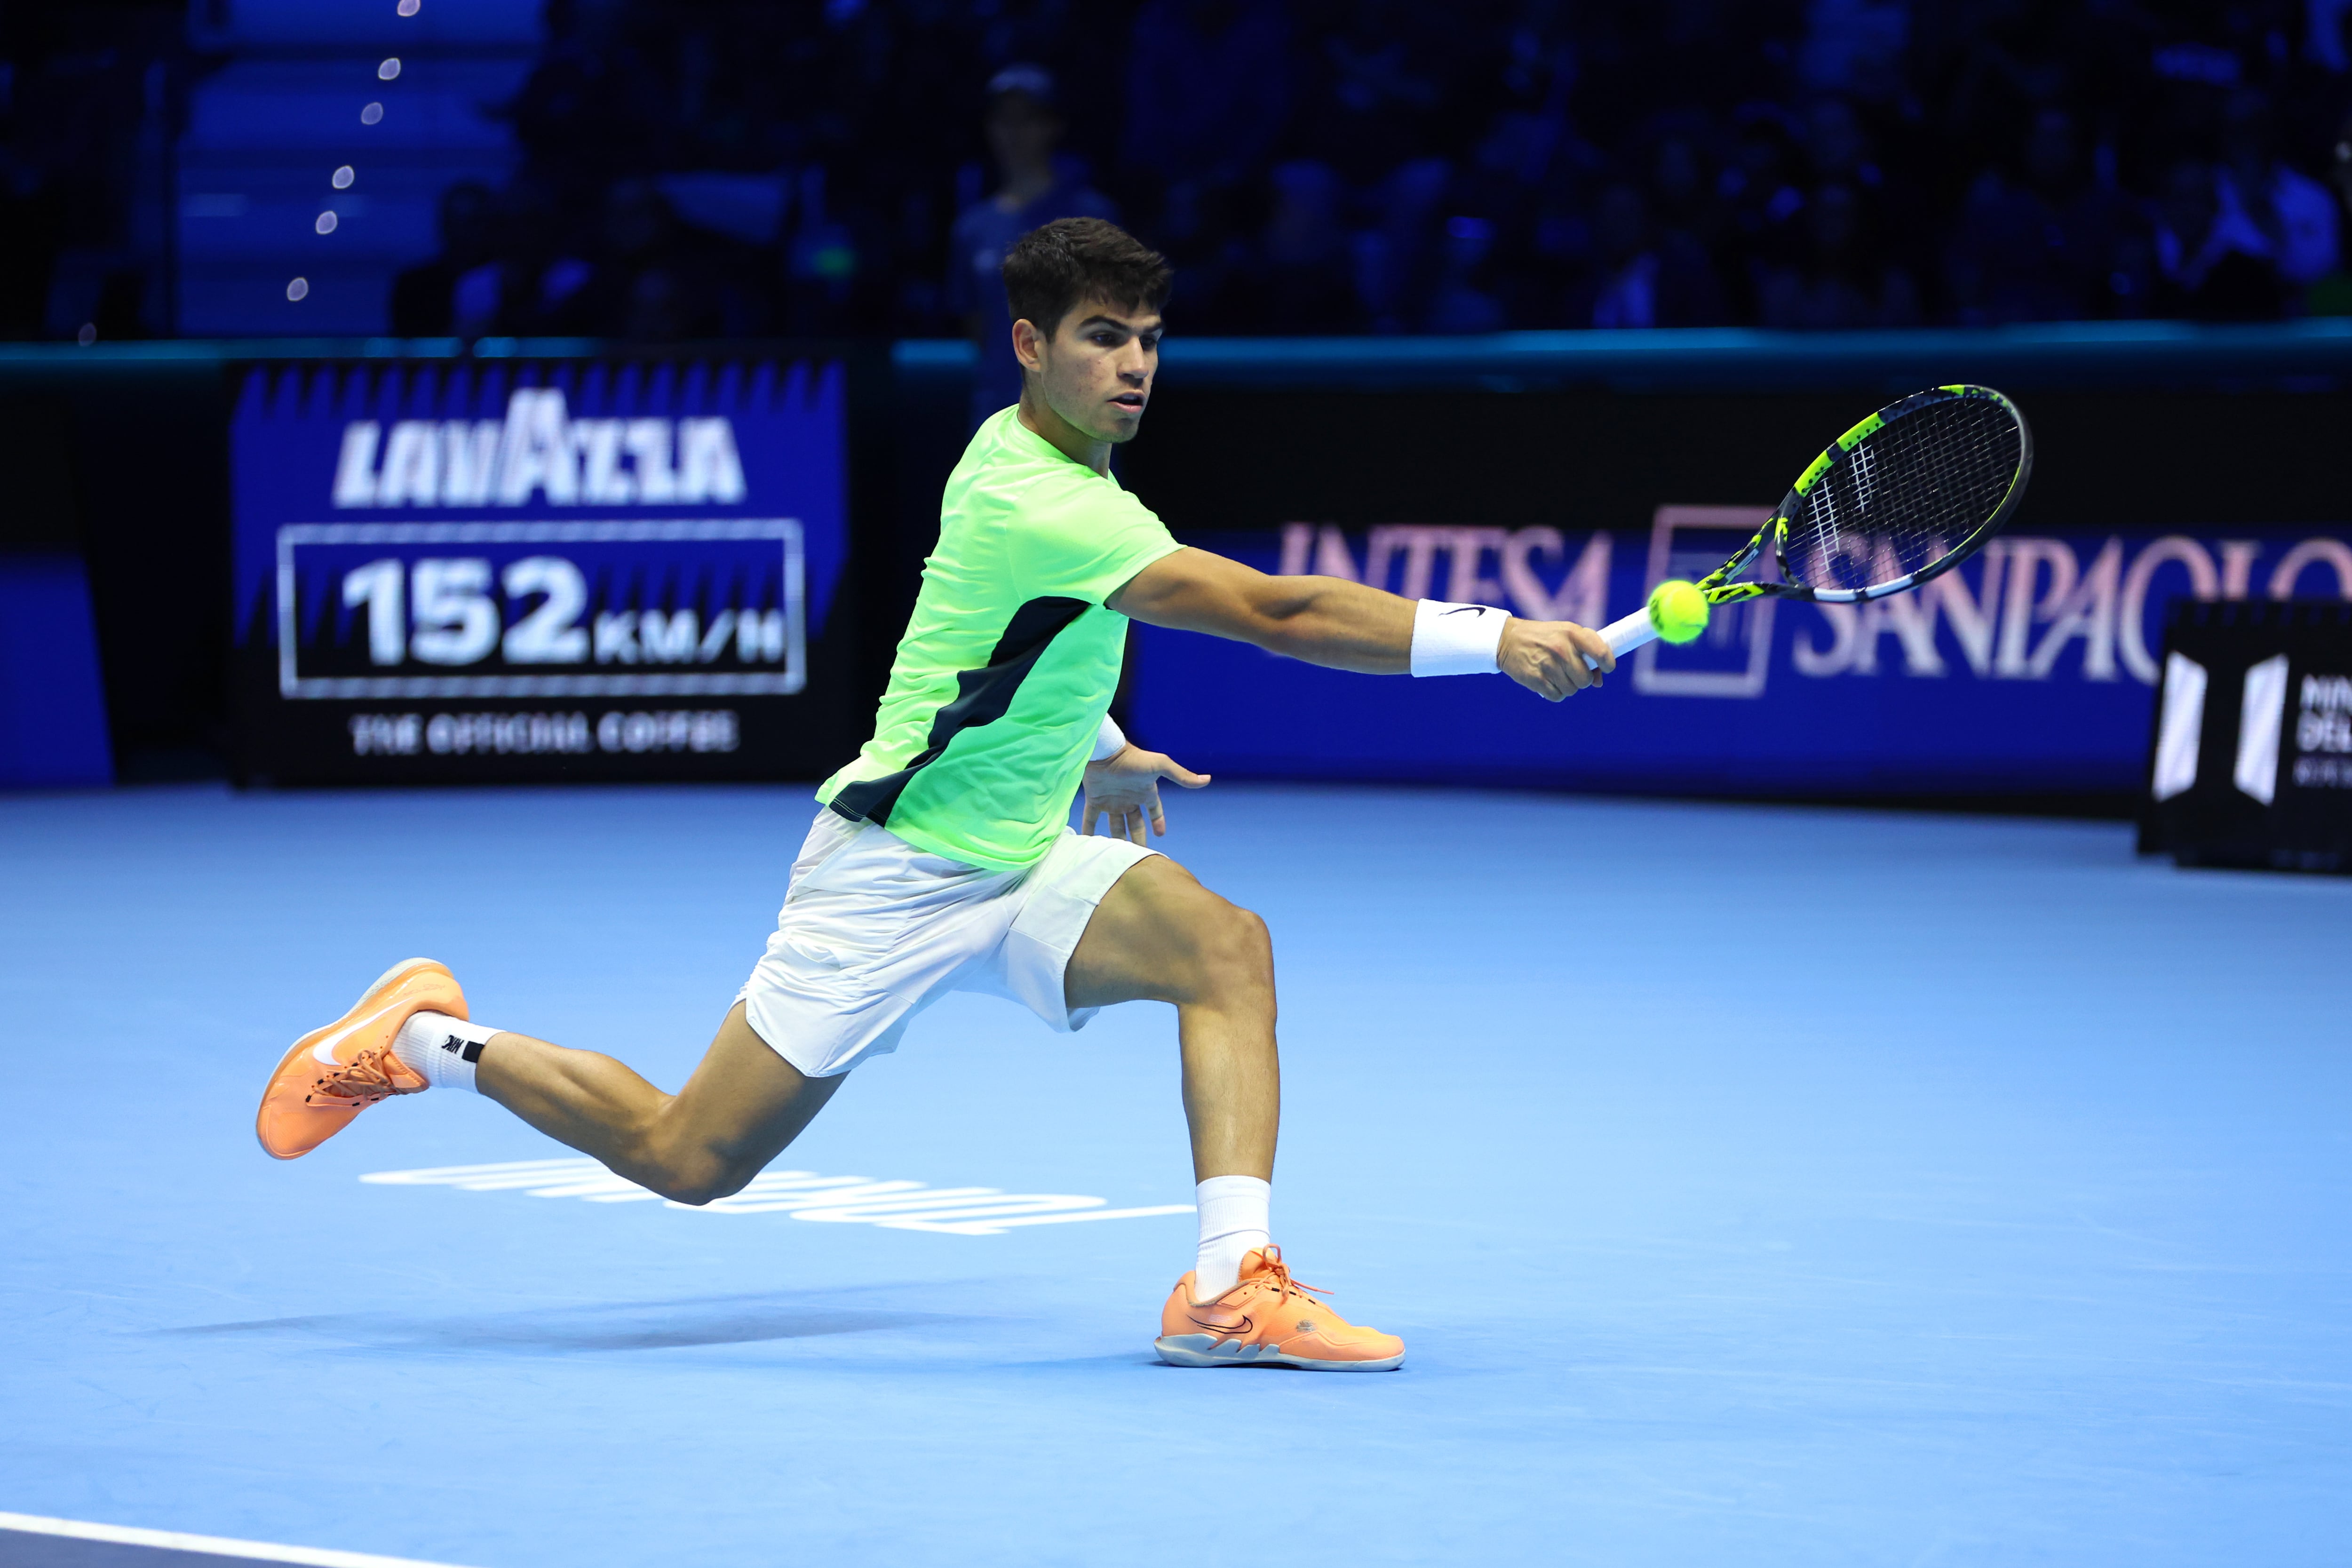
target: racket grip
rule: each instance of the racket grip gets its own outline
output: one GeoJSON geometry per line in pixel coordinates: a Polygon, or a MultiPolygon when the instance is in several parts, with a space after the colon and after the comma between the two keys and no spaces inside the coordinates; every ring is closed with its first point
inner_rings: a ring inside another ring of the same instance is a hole
{"type": "MultiPolygon", "coordinates": [[[[1601,628],[1601,635],[1617,658],[1622,660],[1629,653],[1658,638],[1658,631],[1645,607],[1601,628]]],[[[1599,668],[1598,661],[1586,655],[1586,661],[1590,668],[1599,668]]]]}

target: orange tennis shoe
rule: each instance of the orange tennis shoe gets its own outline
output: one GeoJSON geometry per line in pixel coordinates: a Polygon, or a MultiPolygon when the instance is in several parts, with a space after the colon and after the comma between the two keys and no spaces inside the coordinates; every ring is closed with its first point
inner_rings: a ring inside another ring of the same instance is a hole
{"type": "Polygon", "coordinates": [[[1171,1365],[1192,1367],[1279,1364],[1316,1371],[1370,1372],[1395,1369],[1405,1358],[1401,1339],[1348,1322],[1313,1296],[1326,1293],[1294,1280],[1283,1262],[1278,1246],[1246,1253],[1236,1287],[1210,1302],[1192,1300],[1195,1275],[1190,1271],[1178,1282],[1162,1313],[1162,1333],[1154,1349],[1171,1365]]]}
{"type": "Polygon", "coordinates": [[[334,1023],[302,1036],[281,1058],[265,1091],[257,1116],[257,1133],[263,1149],[273,1157],[289,1161],[310,1152],[343,1128],[362,1110],[391,1096],[418,1092],[429,1087],[425,1079],[399,1060],[391,1047],[400,1029],[414,1013],[429,1010],[465,1019],[468,1016],[462,990],[446,966],[421,957],[398,963],[371,984],[356,1005],[334,1023]]]}

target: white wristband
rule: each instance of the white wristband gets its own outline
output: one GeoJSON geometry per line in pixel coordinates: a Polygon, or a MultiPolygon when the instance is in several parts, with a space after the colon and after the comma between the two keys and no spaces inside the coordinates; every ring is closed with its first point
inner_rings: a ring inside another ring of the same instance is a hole
{"type": "Polygon", "coordinates": [[[1096,763],[1104,762],[1117,755],[1129,743],[1121,730],[1109,716],[1106,715],[1101,721],[1097,736],[1089,761],[1096,763]]]}
{"type": "Polygon", "coordinates": [[[1416,677],[1494,673],[1497,670],[1498,646],[1507,614],[1495,607],[1422,599],[1416,603],[1411,652],[1411,673],[1416,677]]]}

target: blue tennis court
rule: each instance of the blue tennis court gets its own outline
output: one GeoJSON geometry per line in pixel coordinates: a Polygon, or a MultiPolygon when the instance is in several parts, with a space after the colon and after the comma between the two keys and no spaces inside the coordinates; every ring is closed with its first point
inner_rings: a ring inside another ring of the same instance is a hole
{"type": "MultiPolygon", "coordinates": [[[[1218,1562],[1839,1564],[2336,1563],[2352,1526],[2352,884],[2141,863],[2124,826],[1516,795],[1223,786],[1171,801],[1171,852],[1274,925],[1283,986],[1287,1110],[1273,1226],[1301,1276],[1411,1347],[1395,1374],[1185,1373],[1151,1359],[1158,1306],[1192,1256],[1191,1195],[1169,1010],[1136,1005],[1063,1039],[1008,1003],[952,997],[851,1083],[761,1186],[709,1211],[683,1211],[604,1180],[487,1101],[449,1092],[387,1105],[305,1161],[279,1166],[254,1147],[252,1105],[277,1053],[397,957],[449,961],[482,1019],[621,1055],[667,1088],[682,1080],[761,947],[811,805],[785,787],[250,795],[204,786],[0,800],[7,1087],[0,1100],[0,1509],[26,1515],[488,1568],[1218,1562]]],[[[0,1563],[158,1564],[198,1558],[0,1529],[0,1563]]]]}

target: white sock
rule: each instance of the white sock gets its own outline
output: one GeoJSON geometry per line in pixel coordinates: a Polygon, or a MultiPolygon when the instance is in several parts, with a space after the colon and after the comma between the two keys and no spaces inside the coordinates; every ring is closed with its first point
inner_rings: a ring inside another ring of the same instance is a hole
{"type": "Polygon", "coordinates": [[[1206,1302],[1234,1288],[1245,1252],[1269,1245],[1270,1183],[1244,1175],[1223,1175],[1199,1182],[1196,1187],[1199,1235],[1194,1300],[1206,1302]]]}
{"type": "Polygon", "coordinates": [[[395,1038],[393,1048],[396,1057],[405,1065],[426,1079],[429,1086],[476,1089],[477,1064],[482,1046],[499,1031],[435,1012],[421,1011],[411,1016],[395,1038]]]}

